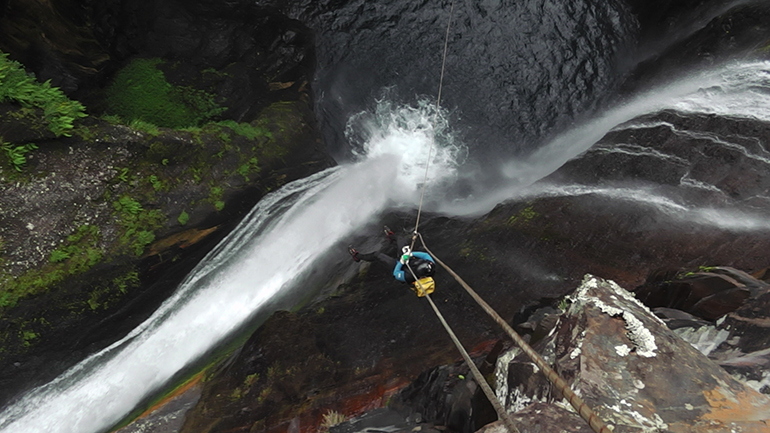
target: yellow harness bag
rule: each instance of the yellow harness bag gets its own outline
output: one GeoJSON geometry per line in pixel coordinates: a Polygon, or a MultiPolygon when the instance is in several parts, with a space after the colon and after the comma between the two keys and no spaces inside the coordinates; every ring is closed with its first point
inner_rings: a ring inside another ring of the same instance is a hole
{"type": "Polygon", "coordinates": [[[415,282],[411,284],[412,289],[417,295],[419,297],[423,297],[427,294],[432,294],[435,289],[435,282],[432,277],[424,277],[415,282]]]}

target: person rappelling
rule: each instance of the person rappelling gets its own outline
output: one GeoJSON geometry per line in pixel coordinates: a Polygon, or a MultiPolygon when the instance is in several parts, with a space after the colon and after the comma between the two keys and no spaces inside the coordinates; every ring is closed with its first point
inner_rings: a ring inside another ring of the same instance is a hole
{"type": "MultiPolygon", "coordinates": [[[[376,251],[368,253],[359,253],[353,246],[349,246],[349,252],[354,261],[381,262],[388,266],[392,271],[394,278],[401,282],[409,284],[413,291],[420,297],[433,293],[435,289],[435,283],[432,277],[435,273],[435,262],[429,253],[418,251],[412,251],[411,247],[405,243],[400,243],[404,246],[397,250],[399,255],[396,259],[394,254],[387,254],[381,251],[376,251]]],[[[387,226],[383,229],[389,242],[387,248],[391,249],[400,244],[396,238],[395,234],[387,226]]]]}

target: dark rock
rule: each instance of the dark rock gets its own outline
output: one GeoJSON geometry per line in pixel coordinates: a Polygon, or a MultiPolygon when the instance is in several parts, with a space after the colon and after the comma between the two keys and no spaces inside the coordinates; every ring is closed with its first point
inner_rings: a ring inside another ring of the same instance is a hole
{"type": "Polygon", "coordinates": [[[0,136],[6,142],[13,143],[19,145],[30,143],[34,143],[43,140],[50,140],[56,138],[55,134],[48,128],[48,122],[46,122],[43,116],[42,110],[29,109],[20,111],[18,106],[8,103],[2,103],[0,106],[0,136]]]}
{"type": "Polygon", "coordinates": [[[184,420],[184,415],[198,400],[200,396],[200,386],[196,385],[177,396],[162,404],[158,409],[145,416],[143,416],[129,425],[117,430],[116,433],[174,433],[179,431],[184,420]]]}
{"type": "MultiPolygon", "coordinates": [[[[559,406],[538,402],[534,402],[521,410],[511,415],[512,420],[514,424],[521,432],[534,433],[550,433],[555,431],[571,433],[591,433],[594,431],[576,413],[559,406]]],[[[504,433],[508,431],[501,421],[497,421],[481,428],[477,433],[504,433]]]]}
{"type": "MultiPolygon", "coordinates": [[[[406,419],[397,412],[386,408],[379,408],[328,429],[330,433],[352,433],[377,431],[396,432],[406,432],[413,431],[420,421],[417,417],[413,420],[406,419]]],[[[422,427],[419,431],[423,431],[422,427]]]]}
{"type": "Polygon", "coordinates": [[[674,76],[682,76],[691,71],[716,65],[731,60],[766,59],[766,53],[757,42],[766,40],[769,32],[768,21],[770,10],[766,4],[761,2],[728,2],[709,0],[659,0],[648,2],[631,0],[632,7],[639,12],[642,23],[642,43],[639,49],[640,61],[624,85],[626,90],[644,88],[654,83],[669,80],[674,76]]]}
{"type": "Polygon", "coordinates": [[[446,366],[441,366],[423,373],[413,382],[391,398],[388,407],[397,411],[408,418],[424,420],[437,425],[444,426],[454,432],[469,433],[475,432],[478,428],[495,420],[497,415],[471,374],[469,367],[463,363],[446,366]]]}
{"type": "Polygon", "coordinates": [[[718,319],[715,323],[698,326],[676,328],[676,333],[710,358],[721,365],[734,376],[756,390],[766,394],[770,393],[770,365],[768,359],[768,348],[770,348],[770,339],[768,331],[770,317],[768,313],[770,306],[770,288],[762,281],[743,280],[748,286],[761,287],[752,291],[751,296],[744,300],[742,305],[718,319]]]}
{"type": "Polygon", "coordinates": [[[652,308],[653,313],[662,320],[664,321],[669,329],[674,330],[681,328],[697,328],[708,325],[711,323],[693,315],[680,310],[663,307],[659,307],[655,308],[652,308]]]}
{"type": "MultiPolygon", "coordinates": [[[[428,304],[416,296],[404,285],[393,282],[391,270],[374,263],[359,278],[312,303],[295,315],[276,313],[206,384],[202,399],[189,415],[183,432],[199,431],[202,426],[214,425],[212,432],[256,426],[267,431],[285,430],[295,418],[301,429],[320,426],[324,413],[333,410],[351,417],[382,406],[390,399],[405,401],[407,397],[395,397],[397,392],[437,365],[452,364],[461,359],[428,304]],[[232,398],[233,393],[249,376],[259,373],[259,381],[238,399],[232,398]],[[281,371],[294,371],[293,375],[269,376],[270,365],[281,365],[281,371]],[[329,371],[319,369],[320,365],[329,365],[329,371]],[[287,344],[291,345],[293,354],[286,350],[287,344]],[[265,389],[271,390],[260,398],[265,389]]],[[[404,418],[420,413],[423,422],[440,423],[451,422],[459,428],[470,428],[466,416],[450,420],[450,414],[465,413],[471,408],[482,413],[477,394],[455,375],[457,366],[425,374],[422,386],[415,386],[414,401],[425,405],[420,409],[404,409],[404,418]],[[444,389],[445,385],[459,400],[432,401],[431,392],[444,389]],[[443,378],[450,378],[450,385],[443,382],[443,378]],[[428,418],[435,413],[438,419],[428,418]]],[[[495,346],[500,339],[500,332],[445,273],[437,273],[434,300],[474,358],[498,351],[495,346]]],[[[445,234],[458,233],[463,223],[446,219],[425,217],[421,232],[437,241],[431,248],[442,257],[448,246],[455,244],[445,234]]],[[[521,296],[512,297],[504,284],[500,290],[482,289],[484,295],[503,316],[511,317],[529,298],[521,296]]],[[[495,263],[467,263],[447,253],[445,259],[461,273],[474,268],[479,275],[490,275],[495,263]]],[[[390,227],[396,228],[403,216],[395,215],[386,220],[390,227]]],[[[489,277],[480,277],[475,283],[490,289],[489,277]]],[[[344,256],[345,263],[359,266],[344,256]]]]}
{"type": "Polygon", "coordinates": [[[639,299],[652,308],[664,307],[682,310],[709,321],[715,320],[730,312],[737,310],[752,294],[756,294],[767,289],[768,285],[761,281],[754,279],[745,273],[729,267],[716,267],[699,272],[689,273],[671,280],[660,282],[650,282],[640,287],[636,292],[639,299]]]}

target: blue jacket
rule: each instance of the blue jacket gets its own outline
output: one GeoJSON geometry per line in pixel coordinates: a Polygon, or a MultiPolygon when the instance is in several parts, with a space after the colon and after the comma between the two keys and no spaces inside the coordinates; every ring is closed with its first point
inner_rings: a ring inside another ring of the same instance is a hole
{"type": "MultiPolygon", "coordinates": [[[[406,275],[409,271],[400,260],[398,260],[394,269],[393,274],[396,280],[403,282],[407,282],[407,275],[406,275]]],[[[432,263],[435,263],[434,259],[427,253],[418,251],[412,253],[413,257],[429,261],[432,263]]]]}

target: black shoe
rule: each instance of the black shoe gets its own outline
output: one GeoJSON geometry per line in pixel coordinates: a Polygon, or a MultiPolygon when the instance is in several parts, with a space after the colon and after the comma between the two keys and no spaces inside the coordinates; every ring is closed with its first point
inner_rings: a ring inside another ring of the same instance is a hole
{"type": "Polygon", "coordinates": [[[358,251],[355,249],[354,249],[352,245],[350,245],[348,251],[349,253],[352,257],[355,262],[359,262],[360,260],[358,257],[358,251]]]}

